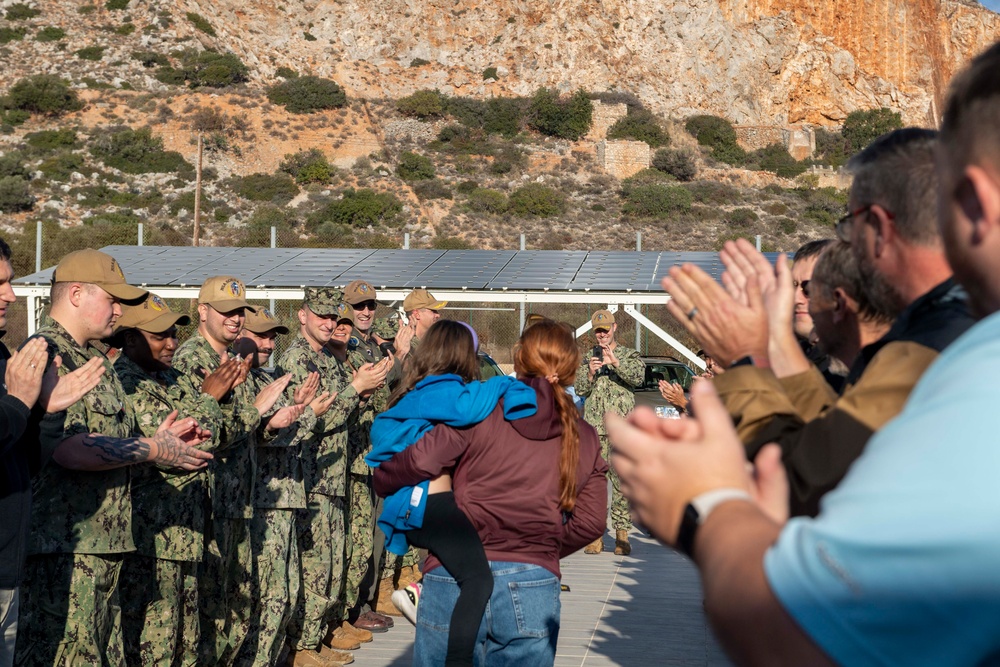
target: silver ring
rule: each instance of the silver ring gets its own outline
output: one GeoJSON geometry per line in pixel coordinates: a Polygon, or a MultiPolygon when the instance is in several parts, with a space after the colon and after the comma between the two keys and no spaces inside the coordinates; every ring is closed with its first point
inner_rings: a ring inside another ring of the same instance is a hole
{"type": "Polygon", "coordinates": [[[36,365],[37,364],[34,363],[30,364],[30,368],[34,369],[35,367],[36,369],[36,365]]]}
{"type": "Polygon", "coordinates": [[[697,307],[693,307],[687,314],[688,319],[690,320],[694,320],[699,311],[697,307]]]}

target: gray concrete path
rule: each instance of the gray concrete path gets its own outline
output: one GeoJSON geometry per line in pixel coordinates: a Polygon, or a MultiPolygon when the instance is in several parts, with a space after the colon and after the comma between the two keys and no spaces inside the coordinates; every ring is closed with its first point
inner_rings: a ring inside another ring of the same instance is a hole
{"type": "MultiPolygon", "coordinates": [[[[607,552],[597,555],[575,554],[562,562],[563,581],[572,591],[562,593],[562,613],[556,667],[605,667],[615,665],[673,665],[722,667],[730,664],[714,639],[703,614],[700,580],[691,562],[633,530],[631,557],[620,557],[607,552]]],[[[354,653],[356,667],[404,667],[411,664],[414,629],[405,619],[397,618],[395,627],[354,653]]],[[[606,534],[605,546],[614,544],[606,534]]]]}

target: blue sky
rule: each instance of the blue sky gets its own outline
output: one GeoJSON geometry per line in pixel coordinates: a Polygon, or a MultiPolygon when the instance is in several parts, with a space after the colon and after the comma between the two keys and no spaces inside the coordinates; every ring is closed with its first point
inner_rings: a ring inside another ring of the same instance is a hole
{"type": "Polygon", "coordinates": [[[1000,0],[980,0],[982,5],[996,12],[1000,12],[1000,0]]]}

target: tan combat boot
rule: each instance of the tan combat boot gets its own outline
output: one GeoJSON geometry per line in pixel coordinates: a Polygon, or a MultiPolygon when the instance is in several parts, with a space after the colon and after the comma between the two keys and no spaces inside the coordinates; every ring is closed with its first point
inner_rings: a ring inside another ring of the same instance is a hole
{"type": "Polygon", "coordinates": [[[603,535],[584,548],[584,554],[600,554],[603,550],[603,535]]]}
{"type": "Polygon", "coordinates": [[[354,658],[351,653],[338,651],[321,644],[319,652],[321,659],[325,660],[328,667],[337,667],[350,664],[354,662],[354,658]]]}
{"type": "Polygon", "coordinates": [[[631,552],[631,548],[628,537],[628,530],[616,530],[616,545],[614,551],[615,555],[621,555],[628,556],[631,552]]]}
{"type": "Polygon", "coordinates": [[[355,627],[345,620],[341,625],[333,630],[334,636],[342,636],[351,637],[362,643],[367,643],[373,641],[373,633],[364,629],[355,627]]]}
{"type": "Polygon", "coordinates": [[[307,650],[294,650],[290,651],[286,664],[289,667],[330,667],[330,662],[322,657],[316,651],[305,649],[307,650]]]}
{"type": "Polygon", "coordinates": [[[349,635],[343,632],[337,632],[341,628],[336,628],[329,631],[321,644],[333,649],[341,651],[351,651],[359,649],[361,645],[360,641],[353,635],[349,635]]]}

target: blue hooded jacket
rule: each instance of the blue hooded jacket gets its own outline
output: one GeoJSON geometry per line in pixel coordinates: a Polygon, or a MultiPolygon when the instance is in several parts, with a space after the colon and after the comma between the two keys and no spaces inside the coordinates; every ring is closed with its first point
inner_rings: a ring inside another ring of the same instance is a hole
{"type": "MultiPolygon", "coordinates": [[[[469,427],[482,421],[492,412],[502,397],[505,418],[509,421],[533,415],[537,408],[536,391],[530,387],[508,376],[494,377],[484,382],[464,383],[460,376],[452,374],[425,377],[397,403],[375,419],[371,430],[372,450],[364,459],[373,468],[415,442],[436,425],[443,424],[457,428],[469,427]]],[[[383,511],[377,523],[387,536],[386,547],[390,552],[403,555],[408,547],[404,532],[422,526],[429,481],[425,481],[414,487],[405,487],[385,499],[383,511]]]]}

